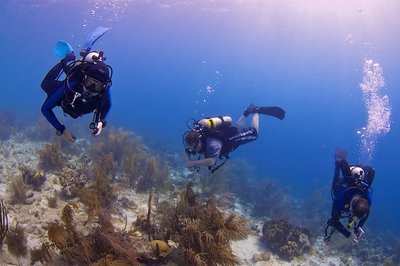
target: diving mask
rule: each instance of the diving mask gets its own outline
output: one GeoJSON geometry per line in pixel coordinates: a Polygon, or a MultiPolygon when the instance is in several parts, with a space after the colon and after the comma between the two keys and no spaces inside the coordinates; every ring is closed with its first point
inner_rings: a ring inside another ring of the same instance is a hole
{"type": "Polygon", "coordinates": [[[91,77],[88,77],[83,80],[83,85],[89,92],[96,93],[101,93],[105,89],[106,85],[103,84],[103,83],[96,79],[91,77]]]}

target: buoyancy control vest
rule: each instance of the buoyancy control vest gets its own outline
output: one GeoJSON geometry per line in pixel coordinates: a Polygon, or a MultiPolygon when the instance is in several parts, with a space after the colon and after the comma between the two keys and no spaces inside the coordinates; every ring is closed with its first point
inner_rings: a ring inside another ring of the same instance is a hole
{"type": "Polygon", "coordinates": [[[80,61],[75,61],[68,66],[68,70],[66,73],[66,78],[64,82],[65,96],[61,102],[61,106],[64,112],[75,118],[81,115],[93,112],[101,106],[105,100],[105,96],[108,92],[108,90],[112,83],[111,79],[112,75],[112,68],[108,65],[101,61],[94,62],[90,62],[79,60],[80,61]],[[88,84],[94,85],[92,87],[84,86],[88,84]],[[100,83],[100,89],[95,87],[100,83]],[[95,80],[98,84],[94,84],[95,80]],[[89,79],[91,83],[87,82],[89,79]]]}
{"type": "Polygon", "coordinates": [[[201,132],[203,136],[203,141],[207,137],[213,137],[219,139],[224,143],[222,148],[220,157],[228,157],[229,153],[235,149],[234,143],[229,138],[237,134],[237,127],[232,124],[232,118],[229,116],[217,116],[215,117],[209,117],[196,121],[192,130],[196,130],[201,132]]]}
{"type": "Polygon", "coordinates": [[[356,168],[361,168],[364,172],[362,176],[344,176],[343,178],[339,179],[335,186],[336,189],[340,188],[351,189],[356,189],[362,192],[367,192],[368,190],[372,190],[372,188],[371,188],[375,175],[375,171],[372,167],[365,165],[353,165],[349,168],[352,169],[358,167],[356,168]]]}

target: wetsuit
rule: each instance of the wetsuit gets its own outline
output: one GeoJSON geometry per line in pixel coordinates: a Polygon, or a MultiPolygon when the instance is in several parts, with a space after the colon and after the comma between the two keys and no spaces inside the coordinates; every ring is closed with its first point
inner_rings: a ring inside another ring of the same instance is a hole
{"type": "MultiPolygon", "coordinates": [[[[355,195],[359,195],[364,198],[368,200],[369,205],[371,205],[371,194],[368,189],[363,188],[358,186],[354,183],[354,179],[351,174],[350,167],[347,161],[343,159],[340,161],[336,161],[335,166],[335,172],[333,181],[332,186],[332,192],[334,196],[333,204],[332,209],[331,218],[328,224],[332,226],[336,229],[346,237],[350,237],[351,232],[346,229],[340,221],[340,219],[345,217],[349,217],[350,213],[349,207],[351,200],[355,195]],[[343,177],[340,179],[340,172],[342,172],[343,177]]],[[[369,215],[369,211],[364,218],[359,221],[355,228],[362,227],[366,221],[369,215]]],[[[374,175],[373,169],[369,167],[365,167],[367,175],[372,174],[374,175]]]]}
{"type": "MultiPolygon", "coordinates": [[[[104,121],[111,107],[111,100],[110,91],[107,87],[106,92],[100,94],[94,95],[84,90],[82,84],[84,78],[83,69],[86,65],[67,67],[62,59],[61,62],[55,65],[47,74],[41,84],[42,89],[47,93],[47,97],[41,108],[42,113],[55,129],[62,134],[66,127],[60,123],[53,112],[53,108],[60,105],[64,112],[68,114],[73,118],[96,111],[95,122],[104,121]],[[74,71],[71,76],[68,82],[56,80],[62,70],[66,73],[70,71],[74,71]]],[[[106,66],[101,65],[101,67],[106,68],[106,66]]]]}
{"type": "MultiPolygon", "coordinates": [[[[214,134],[210,131],[211,133],[205,138],[205,142],[204,149],[205,158],[212,158],[217,160],[223,157],[228,158],[229,153],[233,151],[241,145],[254,141],[258,138],[257,130],[253,127],[246,128],[236,125],[230,125],[225,128],[218,129],[223,133],[219,136],[219,134],[214,134]]],[[[226,160],[220,164],[209,167],[212,172],[216,171],[226,160]]]]}

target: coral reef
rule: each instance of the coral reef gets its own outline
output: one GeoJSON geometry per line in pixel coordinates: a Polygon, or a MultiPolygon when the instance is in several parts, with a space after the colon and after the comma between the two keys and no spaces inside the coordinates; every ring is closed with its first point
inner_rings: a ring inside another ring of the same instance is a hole
{"type": "Polygon", "coordinates": [[[78,168],[64,168],[59,174],[59,182],[62,187],[62,196],[66,198],[73,198],[77,196],[77,191],[78,191],[83,188],[88,181],[89,181],[89,179],[82,166],[82,167],[78,168]]]}
{"type": "Polygon", "coordinates": [[[256,263],[256,262],[265,261],[270,261],[271,259],[272,254],[269,252],[262,252],[264,253],[256,254],[254,255],[252,259],[252,261],[256,263]]]}
{"type": "Polygon", "coordinates": [[[7,233],[8,229],[8,214],[6,206],[5,207],[4,203],[2,199],[0,202],[0,248],[2,247],[3,241],[7,233]]]}
{"type": "Polygon", "coordinates": [[[39,191],[41,190],[41,186],[43,185],[46,180],[45,172],[41,170],[37,171],[33,169],[26,165],[23,165],[19,167],[24,184],[31,185],[34,190],[39,191]]]}
{"type": "Polygon", "coordinates": [[[28,191],[28,188],[23,179],[22,176],[15,176],[12,180],[10,184],[9,183],[10,197],[11,203],[16,204],[31,204],[32,202],[31,197],[32,199],[33,193],[28,191]]]}
{"type": "Polygon", "coordinates": [[[13,255],[17,257],[25,256],[28,252],[27,247],[27,238],[25,232],[25,231],[20,225],[16,224],[15,228],[10,228],[5,240],[5,243],[7,243],[8,251],[13,255]]]}
{"type": "Polygon", "coordinates": [[[78,207],[77,203],[68,204],[64,207],[61,218],[64,224],[57,222],[51,223],[48,227],[48,237],[51,243],[59,250],[61,255],[65,261],[72,265],[88,265],[94,263],[98,265],[104,265],[104,260],[108,261],[108,265],[114,265],[115,261],[119,261],[123,265],[136,265],[138,257],[135,250],[133,249],[127,234],[123,232],[116,231],[113,227],[111,221],[111,215],[106,211],[99,212],[98,220],[95,221],[94,231],[84,235],[79,232],[74,224],[73,214],[78,207]]]}
{"type": "Polygon", "coordinates": [[[265,223],[263,227],[263,236],[265,241],[271,249],[272,250],[278,250],[284,245],[287,243],[288,237],[290,234],[291,229],[291,225],[285,220],[270,220],[265,223]]]}
{"type": "Polygon", "coordinates": [[[117,169],[115,164],[114,157],[113,153],[109,153],[102,156],[98,157],[97,157],[93,160],[94,168],[97,169],[105,175],[109,177],[110,181],[114,181],[115,177],[116,177],[117,169]]]}
{"type": "Polygon", "coordinates": [[[394,249],[393,262],[398,263],[396,264],[400,264],[400,239],[399,237],[396,241],[395,247],[394,249]]]}
{"type": "Polygon", "coordinates": [[[250,164],[245,161],[232,160],[211,176],[208,172],[188,176],[187,172],[172,168],[165,158],[179,158],[153,152],[142,143],[140,137],[120,129],[104,131],[103,135],[88,141],[80,140],[73,144],[64,144],[61,138],[46,145],[39,142],[20,141],[13,138],[3,142],[4,148],[0,155],[7,161],[0,168],[4,174],[3,185],[10,184],[4,191],[11,196],[9,202],[18,203],[9,208],[14,223],[18,220],[16,227],[3,234],[7,249],[2,250],[0,264],[25,265],[29,251],[31,264],[56,265],[134,265],[140,263],[156,265],[167,263],[174,265],[245,265],[258,264],[279,265],[283,264],[320,265],[361,265],[397,265],[399,260],[395,248],[383,250],[384,239],[376,239],[369,225],[365,228],[368,232],[360,241],[360,245],[353,247],[342,236],[338,235],[328,252],[322,245],[319,237],[313,245],[313,251],[302,257],[310,248],[310,233],[304,228],[291,226],[290,223],[310,226],[319,233],[318,221],[329,208],[320,199],[327,194],[321,188],[301,205],[301,200],[294,200],[285,187],[272,179],[264,179],[254,175],[250,164]],[[271,250],[263,250],[263,245],[259,245],[260,220],[250,216],[249,210],[254,215],[276,219],[292,216],[296,223],[288,219],[263,227],[263,241],[271,250]],[[232,211],[241,210],[249,219],[253,232],[249,233],[247,222],[232,211]],[[188,178],[201,182],[197,188],[191,182],[181,191],[188,178]],[[43,155],[34,157],[39,146],[43,155]],[[43,163],[48,157],[52,164],[43,163]],[[384,254],[392,258],[384,261],[384,254]],[[54,163],[53,152],[58,158],[54,163]],[[281,259],[292,260],[283,263],[281,259]],[[147,216],[145,211],[147,202],[147,216]],[[24,205],[33,202],[30,206],[24,205]]]}
{"type": "Polygon", "coordinates": [[[94,143],[87,151],[88,157],[95,158],[94,162],[100,165],[103,173],[111,177],[111,182],[115,179],[117,172],[123,172],[125,178],[130,187],[135,188],[139,192],[146,192],[150,189],[157,191],[165,190],[170,185],[168,165],[162,160],[152,155],[142,143],[142,139],[131,132],[120,129],[110,129],[99,141],[94,143]]]}
{"type": "Polygon", "coordinates": [[[8,139],[12,135],[17,132],[16,119],[15,115],[11,112],[8,110],[4,109],[0,110],[0,126],[1,124],[0,131],[0,140],[4,140],[8,139]]]}
{"type": "Polygon", "coordinates": [[[184,193],[182,193],[181,200],[176,206],[172,206],[163,210],[163,220],[162,227],[172,241],[174,241],[179,247],[179,256],[174,257],[179,265],[235,265],[239,264],[239,260],[232,252],[230,245],[230,240],[236,240],[245,238],[249,231],[246,223],[244,219],[233,213],[227,217],[217,208],[215,198],[209,198],[207,202],[201,203],[197,199],[191,183],[189,183],[184,193]]]}
{"type": "Polygon", "coordinates": [[[33,265],[37,262],[39,262],[43,264],[44,265],[48,265],[46,264],[52,261],[52,259],[51,248],[49,243],[45,242],[44,242],[36,249],[31,250],[30,253],[31,265],[33,265]]]}
{"type": "Polygon", "coordinates": [[[166,189],[170,183],[169,174],[169,170],[167,166],[160,163],[162,162],[153,157],[149,157],[146,164],[147,165],[146,169],[142,175],[141,174],[137,182],[136,188],[138,192],[144,192],[149,190],[153,188],[159,191],[163,189],[166,190],[166,189]]]}
{"type": "Polygon", "coordinates": [[[50,143],[45,144],[43,148],[44,149],[42,149],[38,151],[39,163],[38,165],[39,169],[46,171],[53,171],[60,170],[64,167],[65,163],[65,161],[61,148],[61,144],[59,140],[55,140],[50,143]]]}
{"type": "Polygon", "coordinates": [[[218,202],[218,207],[222,208],[223,209],[234,209],[235,207],[235,201],[236,199],[235,194],[228,192],[224,192],[226,193],[221,194],[218,199],[217,204],[218,202]]]}
{"type": "Polygon", "coordinates": [[[307,229],[300,227],[295,227],[293,231],[291,228],[291,225],[285,220],[271,220],[266,222],[263,227],[263,239],[265,243],[269,246],[272,251],[277,253],[281,257],[289,261],[296,257],[300,256],[305,253],[309,251],[311,247],[310,241],[311,235],[307,229]]]}
{"type": "Polygon", "coordinates": [[[124,155],[121,163],[122,169],[127,178],[130,187],[134,188],[138,180],[143,173],[146,169],[147,165],[147,160],[149,156],[148,152],[146,151],[145,147],[142,143],[141,138],[135,137],[134,139],[126,144],[128,148],[124,155]]]}
{"type": "Polygon", "coordinates": [[[109,207],[116,197],[115,198],[114,188],[110,185],[108,177],[101,172],[102,171],[97,171],[96,177],[95,181],[88,186],[81,189],[76,192],[81,202],[87,206],[89,210],[88,211],[89,218],[99,215],[101,209],[109,207]]]}
{"type": "Polygon", "coordinates": [[[49,208],[56,208],[57,206],[57,196],[48,196],[46,197],[47,203],[49,208]]]}
{"type": "Polygon", "coordinates": [[[107,134],[102,134],[98,140],[91,145],[87,152],[91,158],[98,157],[102,157],[109,154],[112,154],[113,158],[119,168],[122,164],[123,158],[128,154],[130,150],[142,150],[141,138],[137,136],[132,132],[127,131],[121,128],[118,129],[112,128],[105,133],[107,134]]]}

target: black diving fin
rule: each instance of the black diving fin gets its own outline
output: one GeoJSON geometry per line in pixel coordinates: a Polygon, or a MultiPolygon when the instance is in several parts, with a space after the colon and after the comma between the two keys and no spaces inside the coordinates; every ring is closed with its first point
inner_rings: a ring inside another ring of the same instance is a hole
{"type": "Polygon", "coordinates": [[[257,107],[255,112],[266,115],[272,116],[281,120],[283,120],[285,117],[285,113],[286,113],[283,108],[277,107],[257,107]]]}

